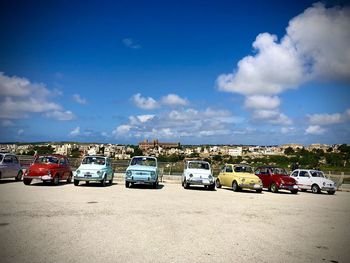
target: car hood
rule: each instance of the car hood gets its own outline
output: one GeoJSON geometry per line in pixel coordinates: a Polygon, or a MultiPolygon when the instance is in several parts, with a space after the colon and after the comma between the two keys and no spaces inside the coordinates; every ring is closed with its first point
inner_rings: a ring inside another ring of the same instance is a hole
{"type": "Polygon", "coordinates": [[[318,182],[323,183],[323,182],[327,184],[335,184],[335,182],[329,179],[320,177],[314,177],[311,179],[315,182],[318,182]]]}
{"type": "Polygon", "coordinates": [[[88,164],[81,164],[78,169],[79,170],[101,170],[105,168],[105,166],[104,165],[88,164]]]}
{"type": "Polygon", "coordinates": [[[154,171],[154,173],[157,169],[157,167],[153,166],[136,165],[131,165],[133,166],[128,166],[127,170],[135,170],[150,171],[154,171]]]}

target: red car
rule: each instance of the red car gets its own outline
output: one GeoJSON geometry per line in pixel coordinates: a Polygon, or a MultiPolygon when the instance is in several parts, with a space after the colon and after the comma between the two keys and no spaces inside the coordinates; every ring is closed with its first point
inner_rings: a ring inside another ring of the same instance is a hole
{"type": "Polygon", "coordinates": [[[262,166],[257,168],[256,167],[255,174],[262,180],[263,184],[263,187],[268,189],[275,193],[280,189],[287,190],[291,191],[292,194],[297,194],[298,190],[298,188],[297,183],[295,179],[289,176],[285,169],[276,167],[268,166],[262,166]]]}
{"type": "Polygon", "coordinates": [[[68,159],[64,155],[48,154],[46,155],[39,155],[35,157],[34,161],[27,170],[24,175],[23,179],[24,185],[29,185],[33,179],[37,179],[41,180],[45,183],[46,182],[50,182],[54,184],[54,185],[58,185],[60,180],[66,180],[67,183],[71,183],[73,175],[71,169],[68,159]]]}

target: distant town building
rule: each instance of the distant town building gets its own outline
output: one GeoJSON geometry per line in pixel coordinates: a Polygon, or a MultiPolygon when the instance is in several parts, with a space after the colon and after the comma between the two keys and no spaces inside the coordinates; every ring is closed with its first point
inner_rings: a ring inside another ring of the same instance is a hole
{"type": "Polygon", "coordinates": [[[139,147],[141,150],[145,150],[157,148],[161,147],[161,148],[165,149],[176,148],[180,147],[180,143],[179,142],[175,143],[171,142],[159,142],[158,140],[154,140],[151,142],[150,143],[147,139],[142,142],[139,143],[139,147]]]}

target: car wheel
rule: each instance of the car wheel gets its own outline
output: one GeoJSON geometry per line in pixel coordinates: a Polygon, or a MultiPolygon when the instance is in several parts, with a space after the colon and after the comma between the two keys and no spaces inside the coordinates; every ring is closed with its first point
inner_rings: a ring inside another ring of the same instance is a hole
{"type": "Polygon", "coordinates": [[[74,180],[74,185],[77,186],[79,185],[79,180],[74,180]]]}
{"type": "Polygon", "coordinates": [[[233,180],[232,187],[233,191],[237,192],[241,189],[240,188],[235,180],[234,182],[233,180]]]}
{"type": "Polygon", "coordinates": [[[101,180],[101,184],[104,188],[106,185],[106,174],[103,179],[101,180]]]}
{"type": "Polygon", "coordinates": [[[20,170],[15,178],[16,181],[21,181],[22,180],[22,176],[23,174],[22,170],[20,170]]]}
{"type": "Polygon", "coordinates": [[[298,192],[298,190],[291,190],[292,195],[293,194],[297,194],[298,192]]]}
{"type": "Polygon", "coordinates": [[[320,189],[317,184],[314,184],[313,186],[312,184],[311,191],[312,189],[312,193],[316,194],[320,193],[320,189]]]}
{"type": "Polygon", "coordinates": [[[72,181],[72,176],[73,178],[72,174],[71,172],[66,181],[67,184],[70,184],[72,181]]]}
{"type": "Polygon", "coordinates": [[[274,183],[272,183],[270,187],[270,188],[273,193],[277,193],[278,192],[278,188],[276,184],[274,183]]]}
{"type": "Polygon", "coordinates": [[[154,182],[152,186],[153,186],[154,189],[157,189],[157,182],[154,182]]]}
{"type": "Polygon", "coordinates": [[[23,179],[23,183],[26,185],[30,185],[32,180],[33,179],[25,179],[27,178],[23,179]]]}
{"type": "Polygon", "coordinates": [[[125,183],[125,187],[128,188],[130,187],[130,183],[126,181],[125,183]]]}
{"type": "Polygon", "coordinates": [[[184,182],[184,187],[185,189],[189,189],[190,185],[188,184],[186,180],[184,182]]]}
{"type": "Polygon", "coordinates": [[[91,181],[86,181],[84,182],[88,185],[90,182],[91,181]]]}
{"type": "Polygon", "coordinates": [[[222,186],[219,179],[216,179],[215,183],[216,187],[217,188],[221,188],[222,186]]]}
{"type": "Polygon", "coordinates": [[[215,183],[214,183],[209,186],[209,190],[213,190],[211,191],[215,190],[215,183]]]}
{"type": "Polygon", "coordinates": [[[112,177],[109,181],[109,185],[112,185],[113,183],[114,176],[112,176],[112,177]]]}
{"type": "Polygon", "coordinates": [[[54,180],[53,178],[53,183],[55,186],[59,185],[59,174],[55,175],[54,180]]]}
{"type": "Polygon", "coordinates": [[[262,189],[257,189],[256,192],[258,193],[262,193],[262,189]]]}
{"type": "Polygon", "coordinates": [[[328,191],[329,196],[330,195],[334,195],[335,193],[335,191],[328,191]]]}

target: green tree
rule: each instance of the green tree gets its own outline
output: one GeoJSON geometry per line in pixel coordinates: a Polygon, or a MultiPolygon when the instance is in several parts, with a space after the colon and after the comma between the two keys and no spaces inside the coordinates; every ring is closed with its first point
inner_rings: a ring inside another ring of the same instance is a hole
{"type": "Polygon", "coordinates": [[[291,155],[295,153],[296,152],[292,149],[294,148],[289,147],[285,149],[284,154],[289,155],[291,155]]]}

